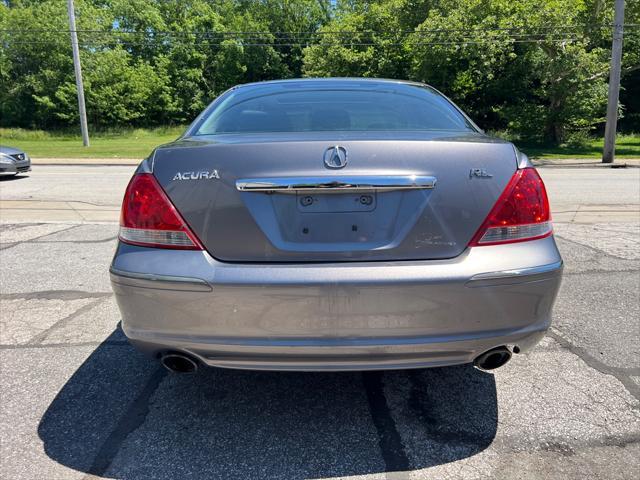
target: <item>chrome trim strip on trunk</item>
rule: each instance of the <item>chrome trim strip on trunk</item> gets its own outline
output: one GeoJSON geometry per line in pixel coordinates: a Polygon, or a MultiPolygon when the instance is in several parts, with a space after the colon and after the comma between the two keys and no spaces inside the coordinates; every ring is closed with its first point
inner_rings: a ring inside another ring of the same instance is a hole
{"type": "Polygon", "coordinates": [[[413,175],[403,175],[401,176],[332,176],[310,177],[284,177],[240,179],[236,181],[236,187],[238,191],[259,192],[275,192],[288,193],[311,192],[339,192],[339,193],[356,191],[371,190],[383,191],[421,189],[434,189],[437,179],[433,176],[413,175]]]}

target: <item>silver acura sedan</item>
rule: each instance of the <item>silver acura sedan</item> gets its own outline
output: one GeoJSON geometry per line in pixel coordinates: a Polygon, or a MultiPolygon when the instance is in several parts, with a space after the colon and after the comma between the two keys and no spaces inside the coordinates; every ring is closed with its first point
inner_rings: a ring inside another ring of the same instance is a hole
{"type": "Polygon", "coordinates": [[[438,91],[424,84],[385,80],[345,79],[310,79],[256,83],[235,87],[218,97],[175,142],[158,147],[138,168],[126,190],[122,208],[119,242],[110,271],[125,334],[134,345],[158,359],[172,372],[193,372],[201,365],[249,369],[290,370],[351,370],[416,368],[471,363],[487,371],[505,364],[513,355],[533,347],[549,329],[552,307],[561,281],[562,261],[553,238],[549,205],[543,182],[525,155],[508,142],[487,136],[457,107],[438,91]]]}

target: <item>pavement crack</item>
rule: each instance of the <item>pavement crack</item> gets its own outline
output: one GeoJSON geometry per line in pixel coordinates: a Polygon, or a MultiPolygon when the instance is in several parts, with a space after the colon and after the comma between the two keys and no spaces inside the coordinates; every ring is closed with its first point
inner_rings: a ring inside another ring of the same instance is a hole
{"type": "Polygon", "coordinates": [[[573,240],[566,237],[562,234],[554,232],[554,236],[563,240],[564,241],[590,250],[596,254],[618,260],[624,260],[629,261],[634,259],[631,259],[615,255],[609,253],[596,247],[573,240]]]}
{"type": "Polygon", "coordinates": [[[129,406],[118,422],[116,426],[103,443],[96,455],[85,479],[89,479],[93,475],[101,477],[106,473],[128,436],[144,424],[149,413],[150,409],[150,401],[161,383],[168,373],[164,368],[160,367],[153,372],[146,384],[142,390],[129,406]]]}
{"type": "Polygon", "coordinates": [[[31,300],[39,299],[50,300],[72,300],[94,298],[104,298],[112,296],[113,292],[92,292],[77,290],[47,290],[45,291],[9,293],[0,293],[0,300],[12,300],[16,299],[31,300]]]}
{"type": "Polygon", "coordinates": [[[86,304],[79,308],[69,315],[59,320],[50,327],[31,338],[27,343],[28,345],[39,344],[45,339],[53,332],[63,326],[69,321],[89,311],[99,304],[104,301],[104,298],[99,298],[86,304]]]}
{"type": "MultiPolygon", "coordinates": [[[[59,198],[48,198],[46,197],[34,199],[27,199],[19,197],[14,198],[8,197],[1,200],[6,201],[33,203],[63,203],[67,204],[70,208],[74,208],[70,205],[70,203],[87,205],[95,207],[107,207],[119,208],[119,204],[107,204],[91,202],[80,200],[62,200],[59,198]]],[[[35,225],[43,223],[41,222],[35,222],[35,225]]],[[[45,189],[41,189],[37,191],[42,191],[45,189]]]]}
{"type": "Polygon", "coordinates": [[[637,267],[632,267],[628,269],[594,269],[578,271],[568,272],[566,270],[563,272],[563,276],[574,276],[594,274],[602,274],[625,273],[632,273],[636,272],[640,270],[640,268],[636,266],[637,267]]]}
{"type": "Polygon", "coordinates": [[[26,241],[21,243],[34,244],[52,244],[63,243],[84,244],[88,244],[107,243],[117,239],[119,236],[115,235],[104,239],[96,240],[75,240],[41,241],[26,241]]]}
{"type": "MultiPolygon", "coordinates": [[[[26,243],[37,243],[36,240],[52,235],[62,233],[71,230],[80,226],[80,223],[54,232],[50,232],[30,239],[13,242],[7,242],[6,244],[2,244],[0,250],[4,250],[26,243]]],[[[24,224],[27,226],[34,226],[43,225],[41,222],[36,224],[24,224]]]]}
{"type": "Polygon", "coordinates": [[[99,341],[82,342],[68,343],[54,343],[44,344],[40,343],[36,344],[0,344],[0,350],[10,350],[33,349],[59,349],[79,347],[95,347],[104,345],[111,346],[130,346],[129,342],[126,340],[106,340],[101,342],[99,341]]]}
{"type": "Polygon", "coordinates": [[[606,375],[611,375],[621,382],[628,392],[637,399],[640,400],[640,388],[629,376],[628,370],[609,366],[600,360],[592,356],[583,348],[573,344],[559,333],[558,329],[553,327],[547,331],[547,335],[559,343],[561,347],[566,349],[580,358],[590,367],[606,375]]]}
{"type": "Polygon", "coordinates": [[[378,441],[385,466],[385,472],[407,471],[410,468],[409,461],[402,442],[401,438],[391,414],[384,392],[382,377],[383,372],[363,372],[363,381],[369,405],[372,420],[378,435],[378,441]]]}

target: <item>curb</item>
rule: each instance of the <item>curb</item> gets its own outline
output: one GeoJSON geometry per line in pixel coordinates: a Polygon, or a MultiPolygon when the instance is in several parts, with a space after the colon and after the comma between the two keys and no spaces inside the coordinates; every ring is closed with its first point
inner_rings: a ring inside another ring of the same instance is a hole
{"type": "MultiPolygon", "coordinates": [[[[54,159],[44,158],[40,160],[32,158],[32,166],[98,166],[102,167],[107,166],[137,166],[143,159],[72,159],[54,159]]],[[[633,159],[610,164],[604,164],[598,161],[585,161],[541,160],[531,159],[533,165],[538,168],[609,168],[613,169],[624,168],[640,168],[640,160],[633,159]]]]}
{"type": "Polygon", "coordinates": [[[595,163],[549,163],[532,160],[533,165],[537,168],[560,168],[564,169],[568,168],[577,169],[607,169],[605,168],[614,169],[640,168],[640,164],[634,163],[633,164],[627,163],[615,163],[611,164],[595,163]]]}
{"type": "Polygon", "coordinates": [[[135,166],[139,165],[143,158],[83,158],[68,158],[42,157],[40,158],[31,158],[32,165],[35,166],[135,166]]]}
{"type": "Polygon", "coordinates": [[[73,162],[69,162],[65,163],[59,162],[51,163],[53,162],[32,162],[32,166],[80,166],[89,167],[120,166],[128,166],[133,167],[137,166],[140,162],[132,163],[91,163],[73,162]]]}

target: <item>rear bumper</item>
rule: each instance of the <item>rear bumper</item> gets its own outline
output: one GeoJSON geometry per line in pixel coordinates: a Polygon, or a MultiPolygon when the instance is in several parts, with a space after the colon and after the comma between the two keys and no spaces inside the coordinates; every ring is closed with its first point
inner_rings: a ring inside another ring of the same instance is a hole
{"type": "Polygon", "coordinates": [[[289,370],[353,370],[441,366],[471,362],[480,353],[500,345],[517,346],[524,352],[536,344],[550,325],[552,307],[561,279],[562,263],[553,238],[508,245],[472,248],[456,259],[437,261],[277,265],[231,264],[218,262],[205,252],[174,251],[119,245],[111,270],[111,280],[122,315],[124,332],[135,345],[154,356],[169,351],[181,351],[197,357],[205,364],[233,368],[289,370]]]}

